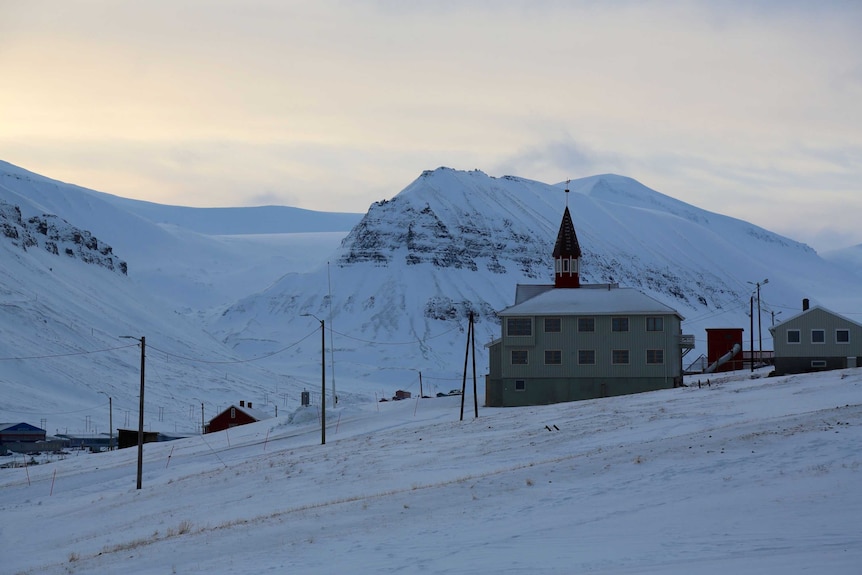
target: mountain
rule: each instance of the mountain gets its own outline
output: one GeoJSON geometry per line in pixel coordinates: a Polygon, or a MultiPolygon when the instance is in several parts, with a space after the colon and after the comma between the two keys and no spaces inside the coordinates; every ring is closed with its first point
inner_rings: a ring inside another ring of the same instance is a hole
{"type": "MultiPolygon", "coordinates": [[[[552,283],[552,247],[567,202],[582,246],[582,281],[636,287],[685,315],[684,332],[696,335],[698,348],[685,361],[705,352],[705,327],[743,327],[750,336],[748,315],[756,282],[761,283],[763,349],[771,349],[768,329],[773,317],[794,315],[804,297],[851,317],[859,313],[859,278],[844,267],[825,260],[807,246],[745,222],[703,210],[650,189],[630,178],[607,174],[551,185],[522,178],[440,168],[425,172],[393,198],[373,204],[350,230],[290,232],[289,221],[276,233],[218,234],[220,230],[252,232],[255,217],[272,212],[285,217],[292,211],[270,208],[188,210],[127,200],[45,178],[7,164],[0,164],[0,199],[19,229],[33,217],[32,237],[40,237],[40,221],[56,223],[70,237],[97,238],[96,250],[115,257],[115,271],[64,255],[67,244],[55,255],[45,248],[23,250],[18,239],[0,236],[4,274],[0,278],[0,378],[11,399],[0,406],[0,420],[48,420],[47,426],[80,428],[85,416],[98,413],[105,429],[107,405],[100,392],[112,393],[123,424],[135,424],[138,364],[134,342],[118,338],[124,335],[148,338],[147,426],[193,431],[199,427],[201,402],[209,416],[228,403],[244,399],[271,410],[297,404],[301,390],[319,393],[321,385],[347,403],[389,396],[398,388],[429,394],[461,387],[465,364],[467,316],[472,310],[476,318],[474,357],[481,395],[488,361],[484,345],[500,335],[496,312],[513,304],[516,284],[552,283]],[[319,320],[326,323],[322,350],[319,320]],[[116,271],[126,261],[127,276],[116,271]]],[[[329,229],[324,216],[314,224],[329,229]]]]}
{"type": "MultiPolygon", "coordinates": [[[[483,345],[501,334],[495,311],[512,305],[517,283],[552,283],[552,252],[564,206],[568,202],[583,252],[581,275],[585,283],[614,283],[637,288],[686,315],[685,332],[696,335],[699,349],[687,359],[691,361],[705,351],[705,328],[737,326],[749,331],[749,312],[756,282],[760,282],[764,349],[771,349],[768,331],[773,315],[792,314],[806,297],[841,311],[862,311],[857,298],[859,279],[840,267],[821,259],[811,247],[740,220],[709,212],[656,192],[629,178],[604,174],[576,180],[556,186],[510,176],[495,178],[478,171],[466,172],[442,168],[424,173],[391,200],[376,203],[346,237],[326,268],[285,276],[265,291],[244,298],[214,318],[211,329],[242,355],[264,353],[284,345],[285,333],[314,326],[314,316],[330,323],[333,368],[371,382],[386,380],[416,387],[417,373],[439,380],[439,387],[457,386],[463,374],[467,315],[475,313],[480,370],[487,367],[483,345]]],[[[314,342],[296,346],[280,355],[279,362],[313,358],[314,342]]]]}
{"type": "Polygon", "coordinates": [[[181,309],[198,309],[227,304],[266,287],[287,271],[303,271],[333,250],[347,231],[362,218],[360,214],[328,213],[274,206],[241,208],[194,208],[161,205],[123,198],[57,181],[0,161],[0,200],[19,208],[24,219],[50,214],[58,216],[108,242],[129,264],[129,273],[139,283],[181,309]]]}

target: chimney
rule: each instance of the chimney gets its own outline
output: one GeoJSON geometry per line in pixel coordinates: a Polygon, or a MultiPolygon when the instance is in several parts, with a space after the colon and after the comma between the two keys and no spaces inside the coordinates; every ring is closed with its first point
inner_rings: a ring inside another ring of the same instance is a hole
{"type": "Polygon", "coordinates": [[[245,407],[245,402],[244,400],[240,400],[240,407],[245,407]]]}
{"type": "Polygon", "coordinates": [[[248,402],[248,408],[251,409],[252,409],[252,402],[248,402]]]}
{"type": "Polygon", "coordinates": [[[809,308],[809,300],[808,298],[804,298],[802,301],[802,311],[807,311],[809,308]]]}

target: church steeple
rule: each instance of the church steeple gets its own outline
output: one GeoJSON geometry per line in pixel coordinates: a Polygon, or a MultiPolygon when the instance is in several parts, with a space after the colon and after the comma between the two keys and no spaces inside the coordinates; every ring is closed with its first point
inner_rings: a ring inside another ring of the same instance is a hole
{"type": "Polygon", "coordinates": [[[579,260],[581,256],[581,251],[569,210],[566,205],[553,253],[555,264],[555,288],[580,288],[579,273],[579,260]]]}

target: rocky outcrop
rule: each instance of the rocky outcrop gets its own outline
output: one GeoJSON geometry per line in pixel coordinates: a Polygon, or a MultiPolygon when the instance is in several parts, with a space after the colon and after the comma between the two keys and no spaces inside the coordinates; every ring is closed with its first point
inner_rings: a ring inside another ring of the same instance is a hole
{"type": "Polygon", "coordinates": [[[0,200],[0,236],[23,250],[42,248],[52,254],[79,259],[85,263],[97,265],[127,276],[127,264],[112,253],[112,247],[100,241],[88,231],[77,228],[57,216],[45,214],[24,220],[19,207],[0,200]]]}

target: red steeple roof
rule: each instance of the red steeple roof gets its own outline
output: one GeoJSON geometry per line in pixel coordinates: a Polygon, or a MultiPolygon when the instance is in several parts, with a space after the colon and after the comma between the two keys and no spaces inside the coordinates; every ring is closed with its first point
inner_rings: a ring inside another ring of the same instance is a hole
{"type": "Polygon", "coordinates": [[[566,206],[553,253],[553,258],[565,257],[580,258],[582,254],[568,207],[566,206]]]}
{"type": "Polygon", "coordinates": [[[579,273],[579,260],[581,256],[581,251],[569,210],[566,205],[553,253],[555,265],[555,288],[580,288],[579,273]]]}

